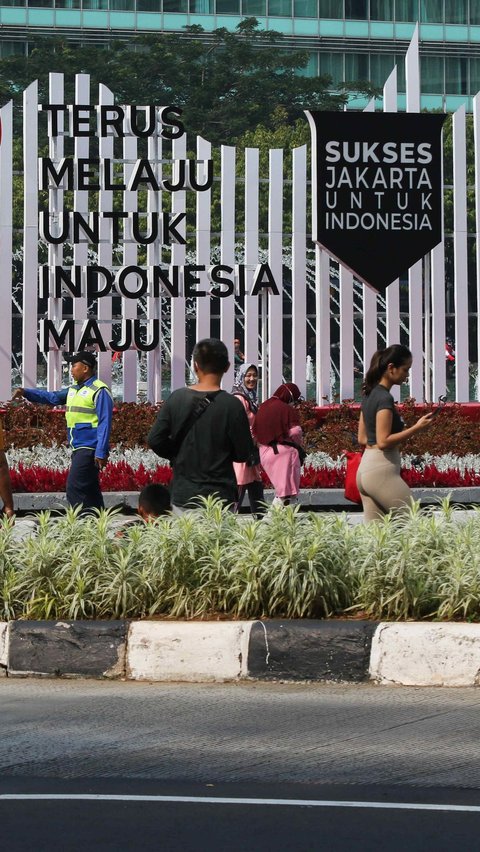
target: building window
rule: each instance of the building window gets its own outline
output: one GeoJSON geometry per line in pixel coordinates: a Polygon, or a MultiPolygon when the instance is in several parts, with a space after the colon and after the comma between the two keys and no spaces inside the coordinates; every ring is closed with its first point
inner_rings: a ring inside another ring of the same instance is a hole
{"type": "Polygon", "coordinates": [[[421,16],[421,22],[438,23],[443,23],[444,18],[443,5],[443,0],[421,0],[420,6],[421,16]]]}
{"type": "Polygon", "coordinates": [[[186,13],[188,10],[188,0],[163,0],[163,11],[169,13],[186,13]]]}
{"type": "Polygon", "coordinates": [[[425,56],[420,58],[421,64],[421,70],[422,90],[426,93],[438,93],[443,94],[444,90],[444,61],[443,57],[425,56]]]}
{"type": "Polygon", "coordinates": [[[470,95],[475,96],[480,90],[480,59],[476,58],[472,58],[469,60],[470,72],[470,95]]]}
{"type": "Polygon", "coordinates": [[[406,90],[405,65],[405,55],[395,55],[395,64],[397,68],[397,85],[398,91],[405,92],[406,90]]]}
{"type": "Polygon", "coordinates": [[[55,0],[55,4],[56,8],[79,9],[81,5],[80,0],[55,0]]]}
{"type": "Polygon", "coordinates": [[[342,19],[344,16],[343,0],[326,0],[319,0],[319,17],[327,19],[342,19]]]}
{"type": "Polygon", "coordinates": [[[294,0],[294,16],[301,18],[316,18],[318,15],[317,0],[294,0]]]}
{"type": "Polygon", "coordinates": [[[370,16],[371,20],[380,21],[393,21],[393,0],[370,0],[370,16]]]}
{"type": "Polygon", "coordinates": [[[419,9],[417,0],[395,0],[395,20],[400,21],[417,22],[419,19],[419,9]]]}
{"type": "Polygon", "coordinates": [[[368,54],[363,54],[347,53],[345,56],[345,79],[348,81],[365,81],[369,79],[369,58],[368,54]]]}
{"type": "Polygon", "coordinates": [[[318,76],[318,52],[313,52],[309,54],[309,58],[306,66],[301,69],[297,69],[295,73],[299,76],[309,77],[313,78],[318,76]]]}
{"type": "Polygon", "coordinates": [[[83,9],[88,10],[108,10],[109,6],[108,0],[83,0],[83,9]]]}
{"type": "Polygon", "coordinates": [[[28,0],[28,4],[27,4],[29,8],[52,8],[54,4],[53,0],[28,0]]]}
{"type": "Polygon", "coordinates": [[[240,0],[216,0],[216,10],[217,14],[229,14],[240,15],[240,0]]]}
{"type": "MultiPolygon", "coordinates": [[[[445,0],[445,22],[450,23],[465,24],[468,22],[467,3],[460,3],[459,0],[445,0]]],[[[470,1],[474,3],[474,0],[470,1]]]]}
{"type": "Polygon", "coordinates": [[[133,11],[135,7],[134,0],[110,0],[110,10],[115,11],[133,11]]]}
{"type": "Polygon", "coordinates": [[[266,14],[266,0],[242,0],[242,11],[244,15],[251,16],[258,16],[256,15],[265,16],[266,14]]]}
{"type": "Polygon", "coordinates": [[[368,17],[368,0],[345,0],[345,18],[353,20],[366,20],[368,17]]]}
{"type": "Polygon", "coordinates": [[[382,88],[389,76],[395,64],[395,59],[394,55],[384,54],[370,54],[370,80],[373,85],[382,88]]]}
{"type": "Polygon", "coordinates": [[[292,17],[292,4],[291,0],[269,0],[268,7],[268,13],[270,16],[287,17],[292,17]]]}
{"type": "MultiPolygon", "coordinates": [[[[22,42],[2,41],[0,44],[0,56],[2,58],[14,55],[25,55],[25,46],[22,42]]],[[[24,3],[17,2],[16,5],[24,5],[24,3]]]]}
{"type": "Polygon", "coordinates": [[[137,12],[155,12],[159,13],[161,10],[161,0],[136,0],[137,12]]]}
{"type": "Polygon", "coordinates": [[[330,76],[334,84],[335,83],[345,80],[344,67],[344,57],[343,53],[337,53],[319,52],[319,76],[330,76]]]}
{"type": "Polygon", "coordinates": [[[467,59],[464,57],[446,57],[445,62],[445,92],[448,94],[467,94],[467,59]]]}

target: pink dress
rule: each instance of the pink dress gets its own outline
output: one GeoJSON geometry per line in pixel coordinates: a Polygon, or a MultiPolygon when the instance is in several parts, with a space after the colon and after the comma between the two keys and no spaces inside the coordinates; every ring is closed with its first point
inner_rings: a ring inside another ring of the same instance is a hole
{"type": "MultiPolygon", "coordinates": [[[[238,463],[234,462],[233,464],[238,486],[245,486],[250,484],[255,481],[262,481],[260,465],[256,466],[249,466],[245,463],[238,463]]],[[[246,399],[239,394],[235,394],[243,405],[246,412],[251,432],[253,427],[255,416],[251,410],[246,399]]]]}
{"type": "MultiPolygon", "coordinates": [[[[267,445],[259,445],[261,464],[275,490],[275,496],[281,498],[298,495],[300,488],[300,482],[301,466],[298,452],[295,448],[277,443],[278,454],[276,454],[273,448],[267,445]]],[[[291,427],[286,438],[300,444],[302,440],[302,431],[300,425],[291,427]]]]}

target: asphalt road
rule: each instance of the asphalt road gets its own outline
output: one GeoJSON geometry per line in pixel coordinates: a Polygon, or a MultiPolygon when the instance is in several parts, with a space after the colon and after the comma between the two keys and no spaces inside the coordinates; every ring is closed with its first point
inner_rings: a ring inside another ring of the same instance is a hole
{"type": "Polygon", "coordinates": [[[2,678],[0,682],[0,831],[9,851],[146,850],[218,852],[246,852],[322,850],[383,850],[417,852],[480,849],[480,697],[475,689],[414,689],[350,685],[274,684],[159,684],[2,678]]]}

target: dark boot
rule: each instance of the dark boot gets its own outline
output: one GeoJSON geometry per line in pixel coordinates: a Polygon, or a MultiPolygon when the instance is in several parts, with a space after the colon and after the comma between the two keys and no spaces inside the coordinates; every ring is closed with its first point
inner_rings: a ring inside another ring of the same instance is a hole
{"type": "Polygon", "coordinates": [[[241,507],[247,490],[247,486],[243,485],[242,486],[238,486],[238,493],[237,502],[235,506],[235,512],[239,512],[241,507]]]}
{"type": "Polygon", "coordinates": [[[251,514],[258,518],[263,517],[266,511],[266,507],[263,503],[264,499],[264,492],[263,483],[260,481],[254,481],[246,486],[248,492],[251,514]]]}

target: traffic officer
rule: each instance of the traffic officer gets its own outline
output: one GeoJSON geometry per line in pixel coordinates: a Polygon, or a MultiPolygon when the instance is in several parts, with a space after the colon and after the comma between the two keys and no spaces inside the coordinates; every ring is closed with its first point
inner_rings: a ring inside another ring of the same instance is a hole
{"type": "Polygon", "coordinates": [[[71,387],[55,391],[30,388],[18,388],[12,398],[24,398],[30,402],[35,403],[65,406],[66,421],[69,443],[73,451],[71,465],[67,480],[66,491],[67,500],[72,507],[82,505],[84,510],[104,508],[104,504],[99,481],[99,471],[107,465],[113,405],[111,392],[107,385],[96,378],[96,358],[94,352],[82,351],[64,358],[71,364],[71,373],[74,383],[71,387]]]}

